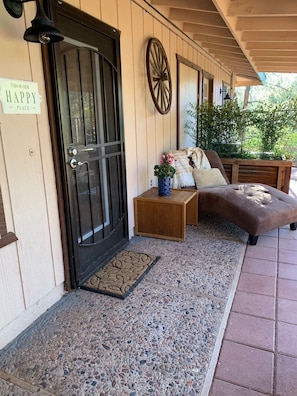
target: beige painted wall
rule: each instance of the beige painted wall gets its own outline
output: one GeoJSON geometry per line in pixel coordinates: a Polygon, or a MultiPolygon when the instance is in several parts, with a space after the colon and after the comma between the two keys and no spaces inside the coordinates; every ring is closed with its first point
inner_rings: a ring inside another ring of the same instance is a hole
{"type": "MultiPolygon", "coordinates": [[[[0,249],[0,348],[12,339],[45,310],[59,299],[63,293],[63,283],[64,277],[55,181],[45,93],[40,45],[26,43],[22,38],[25,28],[29,25],[35,14],[35,2],[24,4],[25,15],[19,19],[11,18],[4,9],[3,2],[0,2],[0,44],[2,52],[0,63],[0,77],[36,81],[43,99],[40,115],[4,115],[0,108],[0,182],[3,195],[8,231],[13,231],[18,236],[18,241],[0,249]]],[[[190,40],[141,0],[69,0],[68,3],[100,19],[121,31],[121,50],[126,157],[128,193],[129,235],[133,235],[134,225],[133,198],[158,182],[153,175],[153,165],[158,163],[161,152],[176,148],[177,115],[176,94],[177,83],[176,68],[176,54],[181,55],[215,77],[215,101],[220,102],[219,89],[223,80],[230,81],[230,75],[190,40]],[[170,63],[173,86],[173,101],[171,111],[166,115],[161,115],[155,110],[147,84],[145,66],[145,52],[148,39],[153,36],[159,38],[165,49],[170,63]]]]}
{"type": "Polygon", "coordinates": [[[82,0],[67,0],[68,3],[88,13],[97,17],[121,31],[121,55],[123,84],[124,123],[125,131],[129,216],[129,236],[133,235],[134,227],[133,198],[157,183],[157,179],[153,175],[154,164],[158,163],[160,155],[165,151],[176,148],[177,126],[177,107],[176,100],[177,78],[177,67],[176,54],[180,55],[214,76],[214,101],[221,104],[221,96],[219,92],[223,81],[231,81],[231,76],[227,71],[186,36],[181,35],[180,31],[170,24],[142,0],[98,0],[94,1],[82,0]],[[147,42],[150,37],[156,37],[162,42],[170,64],[173,87],[173,101],[171,111],[165,115],[159,114],[155,109],[150,94],[146,78],[145,54],[147,42]]]}
{"type": "MultiPolygon", "coordinates": [[[[40,46],[35,44],[29,44],[22,39],[25,28],[25,18],[14,19],[7,14],[1,1],[0,4],[0,45],[2,53],[0,61],[0,78],[34,81],[38,83],[39,92],[42,97],[41,115],[19,115],[3,114],[1,105],[0,114],[0,179],[8,231],[14,232],[18,238],[18,241],[0,249],[0,348],[14,337],[63,295],[63,285],[64,277],[57,198],[50,140],[40,46]]],[[[35,15],[34,3],[30,3],[26,9],[26,18],[30,21],[35,15]]]]}

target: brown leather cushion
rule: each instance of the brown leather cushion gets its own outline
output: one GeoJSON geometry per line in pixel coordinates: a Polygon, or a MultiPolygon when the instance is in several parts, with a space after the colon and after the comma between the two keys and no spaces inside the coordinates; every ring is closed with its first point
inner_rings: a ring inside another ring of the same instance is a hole
{"type": "Polygon", "coordinates": [[[297,222],[297,200],[285,193],[267,185],[250,183],[248,184],[231,184],[224,186],[206,188],[199,190],[199,211],[216,213],[221,216],[228,219],[250,234],[256,236],[276,228],[289,224],[297,222]]]}

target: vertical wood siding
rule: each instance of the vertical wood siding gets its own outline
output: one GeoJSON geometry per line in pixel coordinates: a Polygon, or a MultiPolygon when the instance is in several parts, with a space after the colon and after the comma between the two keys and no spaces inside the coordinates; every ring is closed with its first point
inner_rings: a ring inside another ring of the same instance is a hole
{"type": "MultiPolygon", "coordinates": [[[[25,14],[23,18],[17,19],[10,17],[4,8],[3,3],[0,4],[0,45],[4,55],[0,60],[0,77],[28,81],[36,81],[42,98],[41,115],[23,115],[3,114],[1,106],[0,113],[0,183],[2,192],[7,231],[16,233],[18,241],[10,244],[0,249],[0,303],[1,307],[0,324],[0,349],[5,341],[1,336],[6,325],[10,324],[25,312],[38,303],[64,281],[64,275],[55,179],[49,130],[41,53],[40,45],[26,43],[23,39],[23,34],[36,12],[36,5],[32,2],[25,6],[25,14]]],[[[31,322],[37,316],[33,313],[31,317],[31,322]]],[[[23,320],[24,326],[28,325],[29,321],[23,320]]],[[[24,329],[19,325],[19,331],[24,329]]],[[[12,330],[11,336],[15,335],[12,330]]]]}
{"type": "MultiPolygon", "coordinates": [[[[0,108],[1,135],[0,144],[0,181],[8,231],[13,231],[18,236],[18,241],[0,250],[0,303],[2,307],[0,318],[0,339],[2,329],[35,304],[43,299],[63,282],[64,277],[55,181],[42,64],[40,45],[25,42],[22,37],[26,28],[35,15],[35,1],[24,4],[25,16],[19,19],[10,18],[1,1],[0,6],[0,44],[3,55],[0,61],[0,77],[33,81],[37,81],[42,100],[40,115],[3,115],[0,108]]],[[[231,76],[192,41],[164,19],[142,0],[67,0],[68,3],[113,26],[121,31],[121,50],[122,80],[128,196],[129,232],[132,237],[134,225],[133,198],[157,183],[153,173],[154,164],[158,163],[162,152],[176,148],[177,136],[177,67],[176,54],[181,55],[214,76],[214,99],[219,103],[221,99],[219,92],[222,81],[230,82],[231,76]],[[147,42],[150,37],[156,37],[162,42],[170,63],[173,87],[173,98],[171,110],[167,115],[157,113],[150,95],[146,75],[145,55],[147,42]]]]}
{"type": "Polygon", "coordinates": [[[121,53],[125,139],[128,193],[129,233],[132,237],[134,226],[133,198],[151,187],[157,185],[157,181],[153,174],[153,165],[159,162],[160,155],[165,151],[176,148],[177,142],[177,67],[176,54],[180,55],[214,76],[214,102],[221,103],[220,87],[223,81],[231,82],[231,75],[217,62],[191,40],[150,7],[142,0],[98,0],[91,3],[86,0],[80,0],[79,7],[76,0],[67,0],[68,3],[92,15],[100,15],[102,21],[111,25],[121,31],[121,53]],[[152,37],[156,37],[162,42],[170,64],[173,88],[173,98],[171,110],[168,114],[162,115],[157,112],[152,101],[147,83],[145,59],[147,41],[152,37]]]}

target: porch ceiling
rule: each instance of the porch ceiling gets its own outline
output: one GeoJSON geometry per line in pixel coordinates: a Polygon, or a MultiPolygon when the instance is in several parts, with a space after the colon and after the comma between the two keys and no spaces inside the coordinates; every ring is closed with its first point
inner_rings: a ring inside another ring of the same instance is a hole
{"type": "Polygon", "coordinates": [[[297,0],[188,0],[150,0],[151,5],[157,9],[195,41],[215,57],[229,69],[236,74],[236,85],[256,85],[261,83],[258,73],[263,72],[297,72],[297,0]]]}

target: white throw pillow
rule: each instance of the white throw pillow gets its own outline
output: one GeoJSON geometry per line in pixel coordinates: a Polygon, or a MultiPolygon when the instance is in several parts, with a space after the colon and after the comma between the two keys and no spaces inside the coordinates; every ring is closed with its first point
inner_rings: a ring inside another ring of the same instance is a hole
{"type": "Polygon", "coordinates": [[[193,176],[196,184],[196,188],[198,189],[206,187],[210,187],[227,185],[227,183],[221,172],[218,168],[212,168],[210,169],[194,169],[193,172],[193,176]]]}
{"type": "Polygon", "coordinates": [[[176,172],[173,178],[173,188],[179,188],[187,186],[195,186],[195,182],[193,176],[193,169],[190,165],[189,163],[189,159],[187,155],[187,151],[186,149],[182,149],[180,150],[173,150],[173,151],[169,153],[173,155],[175,160],[173,164],[171,164],[175,167],[176,171],[176,172]]]}

